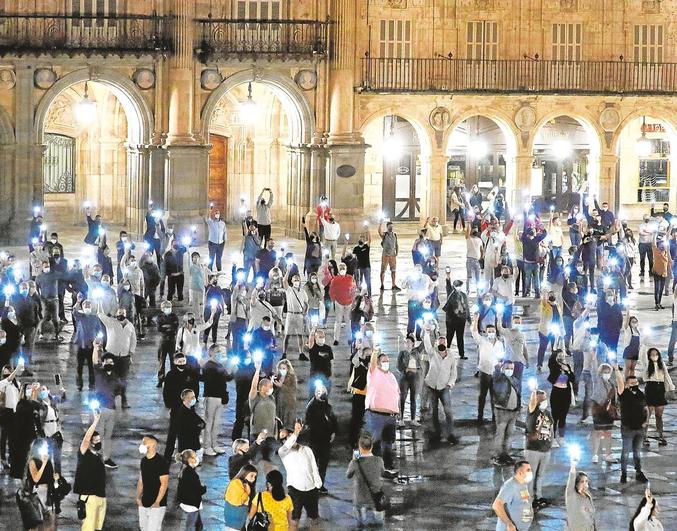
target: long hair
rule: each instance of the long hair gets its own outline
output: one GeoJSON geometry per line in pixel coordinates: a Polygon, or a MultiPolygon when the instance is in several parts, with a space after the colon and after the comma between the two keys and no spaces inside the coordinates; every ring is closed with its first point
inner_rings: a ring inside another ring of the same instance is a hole
{"type": "Polygon", "coordinates": [[[649,378],[653,376],[657,368],[662,371],[665,371],[664,365],[660,351],[656,348],[648,348],[647,357],[648,361],[647,374],[649,378]],[[649,358],[653,350],[658,354],[658,358],[656,362],[653,361],[649,358]]]}
{"type": "MultiPolygon", "coordinates": [[[[634,524],[635,520],[647,502],[646,496],[643,496],[635,512],[631,518],[629,526],[629,531],[636,531],[634,524]]],[[[656,504],[656,500],[654,497],[652,500],[652,513],[654,509],[656,504]]],[[[651,512],[649,518],[651,520],[651,512]]]]}
{"type": "Polygon", "coordinates": [[[24,480],[27,481],[30,476],[30,472],[29,465],[32,460],[41,460],[40,450],[45,447],[47,447],[49,452],[49,446],[46,439],[42,438],[37,438],[32,442],[28,452],[26,462],[24,474],[24,480]]]}
{"type": "Polygon", "coordinates": [[[270,485],[271,489],[271,494],[274,500],[278,501],[282,501],[286,496],[286,492],[284,486],[284,482],[282,473],[278,470],[274,469],[269,472],[266,476],[266,482],[270,485]]]}
{"type": "Polygon", "coordinates": [[[255,466],[248,463],[241,468],[233,479],[234,480],[239,480],[243,482],[246,476],[250,473],[256,473],[258,476],[258,471],[255,466]]]}

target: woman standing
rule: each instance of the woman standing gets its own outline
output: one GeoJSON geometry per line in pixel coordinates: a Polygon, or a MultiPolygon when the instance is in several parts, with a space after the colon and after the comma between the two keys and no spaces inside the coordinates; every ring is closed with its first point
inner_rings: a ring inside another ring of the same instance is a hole
{"type": "Polygon", "coordinates": [[[595,509],[593,500],[589,490],[589,480],[587,474],[581,472],[577,472],[575,462],[572,462],[565,491],[565,502],[567,513],[567,529],[570,531],[595,531],[596,527],[595,522],[595,509]]]}
{"type": "Polygon", "coordinates": [[[548,235],[550,238],[550,242],[552,246],[551,251],[551,258],[561,256],[563,244],[563,232],[561,224],[561,220],[558,214],[551,213],[548,230],[548,235]]]}
{"type": "Polygon", "coordinates": [[[66,395],[66,390],[62,387],[59,389],[60,395],[52,395],[48,387],[43,385],[40,389],[39,396],[41,407],[41,421],[43,428],[45,438],[49,445],[53,458],[55,473],[61,473],[61,462],[63,439],[59,415],[58,404],[64,400],[66,395]]]}
{"type": "Polygon", "coordinates": [[[615,461],[611,453],[611,432],[613,428],[616,414],[616,400],[617,392],[614,383],[616,378],[612,378],[612,374],[615,369],[607,363],[603,363],[597,369],[596,373],[593,377],[592,385],[591,406],[593,422],[592,445],[592,463],[597,464],[599,460],[600,448],[603,444],[604,457],[607,464],[615,461]]]}
{"type": "Polygon", "coordinates": [[[632,270],[637,254],[637,245],[634,238],[634,234],[632,230],[626,228],[625,229],[621,223],[621,246],[625,260],[624,269],[624,274],[628,289],[634,289],[632,283],[632,270]]]}
{"type": "Polygon", "coordinates": [[[314,316],[318,321],[318,323],[324,320],[323,316],[325,312],[325,309],[323,303],[324,293],[319,283],[317,272],[311,272],[308,281],[305,283],[303,288],[308,298],[308,311],[306,317],[307,322],[306,323],[308,329],[311,329],[313,325],[312,321],[314,316]]]}
{"type": "Polygon", "coordinates": [[[206,492],[206,486],[202,484],[196,470],[199,463],[196,453],[190,449],[186,449],[177,455],[177,462],[182,465],[177,490],[177,501],[180,507],[186,514],[186,520],[185,531],[203,529],[200,512],[202,508],[202,497],[206,492]]]}
{"type": "Polygon", "coordinates": [[[552,414],[554,422],[554,436],[561,438],[565,436],[566,422],[566,418],[571,404],[573,393],[573,386],[575,382],[575,376],[572,368],[566,361],[565,352],[560,349],[554,349],[549,359],[548,364],[550,372],[548,380],[553,386],[550,396],[550,402],[552,414]]]}
{"type": "Polygon", "coordinates": [[[636,365],[640,355],[640,351],[645,349],[642,345],[638,322],[637,318],[629,315],[629,309],[626,309],[626,313],[623,324],[622,333],[623,346],[624,344],[623,357],[625,361],[625,369],[627,375],[634,375],[636,365]]]}
{"type": "Polygon", "coordinates": [[[243,466],[236,476],[229,483],[224,496],[225,502],[224,511],[225,531],[240,531],[246,524],[248,517],[253,516],[254,508],[251,503],[255,492],[255,486],[258,473],[256,467],[250,464],[243,466]]]}
{"type": "Polygon", "coordinates": [[[648,488],[647,487],[645,494],[633,516],[630,523],[630,531],[663,531],[664,528],[661,522],[657,518],[659,510],[657,502],[648,488]]]}
{"type": "Polygon", "coordinates": [[[317,272],[322,260],[322,252],[320,239],[318,234],[314,231],[309,233],[306,225],[305,216],[302,217],[302,221],[306,243],[306,246],[304,262],[304,275],[309,275],[317,272]]]}
{"type": "Polygon", "coordinates": [[[297,379],[295,371],[290,361],[286,359],[278,361],[277,370],[273,378],[273,384],[276,391],[276,414],[282,423],[282,427],[289,428],[293,426],[297,416],[297,379]]]}
{"type": "Polygon", "coordinates": [[[31,445],[36,438],[43,435],[43,430],[41,422],[41,408],[38,400],[39,384],[22,384],[20,398],[17,404],[14,418],[15,422],[10,443],[11,477],[18,479],[24,477],[27,458],[31,445]]]}
{"type": "Polygon", "coordinates": [[[268,513],[270,520],[270,524],[269,531],[286,531],[291,527],[292,523],[291,517],[293,508],[293,504],[290,496],[286,494],[283,477],[282,473],[278,470],[272,470],[266,476],[266,491],[260,493],[256,499],[255,507],[257,512],[264,512],[268,513]]]}
{"type": "MultiPolygon", "coordinates": [[[[666,395],[666,391],[673,392],[675,388],[668,371],[663,362],[662,357],[658,349],[652,347],[647,350],[645,348],[641,353],[641,362],[642,370],[641,377],[645,383],[645,392],[649,415],[647,419],[647,433],[648,431],[648,422],[654,412],[656,419],[656,430],[658,434],[658,445],[663,446],[668,445],[663,433],[663,413],[665,405],[667,405],[666,395]]],[[[645,433],[644,446],[649,448],[649,441],[645,433]]]]}
{"type": "Polygon", "coordinates": [[[54,510],[55,495],[54,488],[55,481],[59,476],[54,472],[50,457],[48,444],[46,440],[40,438],[33,441],[30,448],[24,476],[25,488],[27,492],[33,492],[35,489],[43,506],[44,516],[44,520],[42,524],[34,529],[44,531],[55,529],[56,517],[54,510]]]}
{"type": "Polygon", "coordinates": [[[567,224],[569,228],[569,234],[571,245],[578,247],[581,243],[581,230],[579,218],[579,205],[574,205],[571,210],[567,219],[567,224]]]}
{"type": "Polygon", "coordinates": [[[461,229],[465,229],[464,212],[464,203],[462,197],[462,193],[459,186],[454,187],[450,196],[450,209],[454,216],[453,227],[454,234],[457,232],[457,224],[460,218],[461,229]]]}

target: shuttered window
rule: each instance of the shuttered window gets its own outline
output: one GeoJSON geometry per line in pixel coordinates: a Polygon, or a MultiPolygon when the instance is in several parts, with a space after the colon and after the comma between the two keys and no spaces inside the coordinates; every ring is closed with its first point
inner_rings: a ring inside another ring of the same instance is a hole
{"type": "Polygon", "coordinates": [[[277,20],[280,19],[280,0],[238,0],[237,7],[237,18],[242,19],[277,20]]]}
{"type": "Polygon", "coordinates": [[[663,53],[664,33],[662,25],[634,25],[634,62],[643,63],[661,63],[663,60],[663,53]]]}
{"type": "Polygon", "coordinates": [[[379,57],[386,58],[411,58],[411,43],[412,39],[411,30],[411,21],[407,20],[380,20],[379,33],[379,57]]]}
{"type": "Polygon", "coordinates": [[[467,58],[475,60],[493,60],[498,59],[498,23],[495,21],[471,21],[467,23],[467,58]]]}
{"type": "Polygon", "coordinates": [[[578,23],[563,23],[561,24],[553,24],[552,29],[552,59],[560,61],[581,61],[582,57],[582,24],[578,23]]]}

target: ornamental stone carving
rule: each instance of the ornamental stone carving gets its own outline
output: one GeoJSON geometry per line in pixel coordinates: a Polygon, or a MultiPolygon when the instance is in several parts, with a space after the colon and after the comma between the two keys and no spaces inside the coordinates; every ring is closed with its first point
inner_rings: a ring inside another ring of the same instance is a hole
{"type": "Polygon", "coordinates": [[[536,112],[530,105],[525,105],[519,109],[516,113],[514,118],[515,124],[522,132],[530,132],[534,127],[536,123],[537,117],[536,112]]]}
{"type": "Polygon", "coordinates": [[[16,80],[16,76],[14,70],[10,68],[2,68],[0,71],[0,89],[5,90],[9,90],[15,87],[16,80]]]}
{"type": "Polygon", "coordinates": [[[599,122],[603,129],[607,132],[611,132],[616,130],[620,124],[621,119],[619,112],[615,108],[611,107],[607,107],[600,113],[599,122]]]}

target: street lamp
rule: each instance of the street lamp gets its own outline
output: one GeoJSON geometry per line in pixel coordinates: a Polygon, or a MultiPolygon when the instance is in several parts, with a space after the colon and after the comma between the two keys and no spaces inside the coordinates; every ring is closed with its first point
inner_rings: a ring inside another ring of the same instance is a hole
{"type": "Polygon", "coordinates": [[[489,149],[487,143],[479,139],[469,142],[467,149],[468,154],[476,160],[483,159],[488,153],[489,149]]]}
{"type": "Polygon", "coordinates": [[[388,136],[384,139],[383,146],[383,156],[390,160],[397,160],[401,153],[403,146],[401,139],[395,134],[394,127],[394,122],[395,118],[393,116],[391,119],[390,128],[388,136]]]}
{"type": "Polygon", "coordinates": [[[652,143],[646,136],[646,118],[647,117],[643,116],[642,121],[641,136],[636,142],[636,150],[639,157],[647,157],[651,155],[652,149],[652,143]]]}
{"type": "Polygon", "coordinates": [[[559,139],[561,140],[556,140],[551,144],[551,149],[555,157],[561,160],[569,158],[572,152],[572,146],[568,141],[559,139]]]}
{"type": "Polygon", "coordinates": [[[74,115],[77,122],[82,125],[89,125],[97,118],[97,103],[89,98],[88,89],[88,83],[85,81],[84,97],[74,106],[74,115]]]}
{"type": "Polygon", "coordinates": [[[242,121],[248,124],[252,124],[256,121],[259,111],[257,103],[253,100],[252,95],[252,82],[248,82],[248,95],[246,100],[240,104],[239,108],[242,121]]]}

